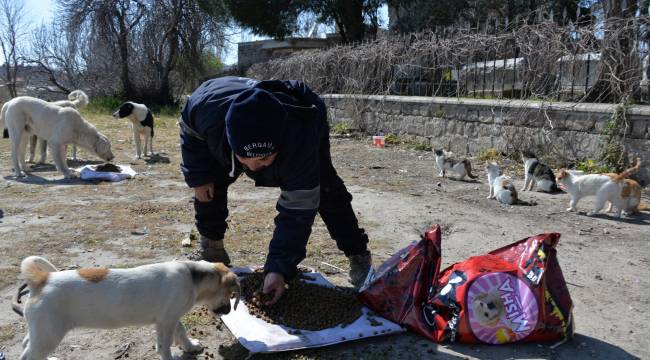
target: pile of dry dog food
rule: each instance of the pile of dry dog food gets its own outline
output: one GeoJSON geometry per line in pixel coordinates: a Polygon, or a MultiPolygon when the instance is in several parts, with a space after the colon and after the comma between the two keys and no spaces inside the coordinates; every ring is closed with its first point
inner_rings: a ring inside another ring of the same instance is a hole
{"type": "Polygon", "coordinates": [[[270,323],[284,325],[294,329],[311,330],[320,330],[352,323],[361,316],[361,305],[353,292],[330,288],[304,282],[298,279],[309,275],[302,275],[288,283],[288,288],[277,303],[272,306],[263,305],[270,297],[261,292],[265,275],[261,272],[255,272],[244,277],[241,282],[243,300],[245,301],[249,311],[252,315],[270,323]]]}

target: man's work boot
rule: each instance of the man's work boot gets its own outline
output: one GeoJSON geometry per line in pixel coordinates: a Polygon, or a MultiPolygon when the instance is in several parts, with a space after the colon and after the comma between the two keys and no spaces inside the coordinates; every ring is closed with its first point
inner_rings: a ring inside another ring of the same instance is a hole
{"type": "Polygon", "coordinates": [[[230,259],[228,254],[224,247],[224,243],[223,239],[219,240],[213,240],[201,235],[200,238],[200,246],[192,252],[187,255],[188,260],[198,261],[203,260],[210,262],[220,262],[227,266],[231,265],[230,264],[230,259]]]}
{"type": "Polygon", "coordinates": [[[353,284],[356,289],[359,289],[363,284],[371,268],[372,264],[372,260],[370,252],[365,254],[348,256],[350,263],[350,270],[349,274],[351,283],[353,284]]]}

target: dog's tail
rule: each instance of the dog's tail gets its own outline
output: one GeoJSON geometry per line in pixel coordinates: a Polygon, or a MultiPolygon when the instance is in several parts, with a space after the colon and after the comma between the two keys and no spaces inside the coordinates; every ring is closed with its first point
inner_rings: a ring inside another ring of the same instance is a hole
{"type": "Polygon", "coordinates": [[[465,168],[467,175],[472,179],[476,179],[478,176],[472,174],[471,170],[471,164],[469,160],[466,159],[462,161],[465,168]]]}
{"type": "Polygon", "coordinates": [[[68,99],[74,103],[75,104],[75,108],[80,109],[88,105],[89,101],[89,98],[85,92],[81,90],[74,90],[68,95],[68,99]]]}
{"type": "Polygon", "coordinates": [[[58,272],[57,268],[44,258],[36,256],[31,256],[24,259],[21,264],[21,275],[31,289],[29,290],[39,289],[43,287],[47,281],[50,272],[58,272]]]}
{"type": "Polygon", "coordinates": [[[19,316],[24,316],[24,308],[21,304],[21,298],[28,293],[37,294],[47,282],[50,272],[55,272],[59,270],[44,258],[36,256],[31,256],[24,259],[21,264],[21,277],[26,281],[18,289],[12,304],[12,308],[19,316]]]}
{"type": "Polygon", "coordinates": [[[639,203],[637,210],[640,211],[650,211],[650,205],[646,204],[642,204],[644,203],[640,204],[639,203]]]}
{"type": "Polygon", "coordinates": [[[641,162],[640,158],[636,158],[636,165],[624,171],[617,175],[612,178],[612,181],[617,182],[625,179],[630,176],[639,171],[641,163],[641,162]]]}
{"type": "Polygon", "coordinates": [[[7,106],[7,101],[5,104],[4,103],[0,112],[0,128],[4,129],[3,130],[3,138],[9,138],[9,133],[7,127],[6,129],[5,121],[5,117],[7,106]]]}

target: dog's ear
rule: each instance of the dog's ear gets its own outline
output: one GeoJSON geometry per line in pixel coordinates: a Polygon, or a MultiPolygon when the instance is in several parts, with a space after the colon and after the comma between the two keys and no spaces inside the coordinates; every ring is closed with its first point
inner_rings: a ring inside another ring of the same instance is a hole
{"type": "Polygon", "coordinates": [[[233,307],[236,311],[241,295],[241,289],[239,281],[236,274],[230,272],[222,277],[222,285],[228,289],[230,293],[230,298],[235,298],[235,303],[233,307]]]}
{"type": "Polygon", "coordinates": [[[214,263],[213,265],[215,272],[219,275],[221,284],[224,288],[228,289],[231,298],[235,298],[236,300],[234,305],[234,309],[236,310],[241,296],[241,289],[237,275],[222,263],[214,263]]]}

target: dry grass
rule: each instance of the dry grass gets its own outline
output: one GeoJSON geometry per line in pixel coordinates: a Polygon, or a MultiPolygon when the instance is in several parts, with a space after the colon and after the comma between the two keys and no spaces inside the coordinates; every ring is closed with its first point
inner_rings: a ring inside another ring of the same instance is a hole
{"type": "Polygon", "coordinates": [[[16,325],[12,324],[8,324],[10,325],[0,325],[0,343],[2,343],[11,340],[15,337],[17,331],[16,330],[16,325]]]}

